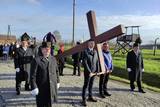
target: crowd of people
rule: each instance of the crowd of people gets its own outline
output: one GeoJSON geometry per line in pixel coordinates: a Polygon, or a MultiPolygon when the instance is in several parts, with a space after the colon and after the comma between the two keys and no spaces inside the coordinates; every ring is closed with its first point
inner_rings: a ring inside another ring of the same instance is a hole
{"type": "Polygon", "coordinates": [[[14,42],[12,43],[8,43],[0,44],[0,56],[2,60],[8,60],[10,57],[12,59],[14,57],[15,49],[16,47],[14,42]]]}
{"type": "MultiPolygon", "coordinates": [[[[16,71],[16,91],[19,96],[21,92],[21,81],[25,81],[25,91],[31,91],[31,94],[36,97],[37,107],[51,107],[53,102],[57,102],[57,91],[60,86],[60,82],[59,75],[63,77],[63,70],[65,63],[66,58],[62,56],[58,58],[54,58],[52,42],[47,40],[43,40],[40,46],[35,45],[30,43],[30,36],[25,32],[21,37],[21,41],[20,45],[18,44],[7,45],[1,46],[2,51],[1,55],[8,54],[4,57],[5,61],[9,55],[13,57],[16,71]]],[[[80,68],[82,64],[84,68],[83,75],[84,73],[84,84],[82,87],[82,105],[87,107],[87,101],[96,102],[98,101],[93,97],[92,90],[95,76],[99,76],[99,97],[104,98],[107,96],[111,96],[107,89],[109,77],[113,70],[113,64],[108,42],[104,42],[102,45],[102,52],[104,59],[105,72],[101,72],[100,67],[100,63],[98,58],[98,54],[95,48],[95,43],[93,40],[89,40],[87,49],[82,52],[75,53],[72,55],[73,67],[73,76],[77,74],[76,72],[78,69],[78,76],[81,76],[81,70],[80,68]],[[86,93],[88,87],[88,100],[86,93]]],[[[139,44],[135,43],[133,46],[133,50],[127,54],[127,61],[126,59],[127,70],[129,74],[130,86],[131,91],[134,91],[135,87],[134,85],[134,81],[137,81],[138,91],[142,93],[145,93],[141,86],[142,72],[144,71],[143,60],[139,47],[139,44]]],[[[64,53],[64,44],[60,44],[58,54],[64,53]]],[[[52,33],[48,33],[47,36],[53,37],[52,33]]],[[[77,42],[77,45],[80,45],[80,42],[77,42]]]]}

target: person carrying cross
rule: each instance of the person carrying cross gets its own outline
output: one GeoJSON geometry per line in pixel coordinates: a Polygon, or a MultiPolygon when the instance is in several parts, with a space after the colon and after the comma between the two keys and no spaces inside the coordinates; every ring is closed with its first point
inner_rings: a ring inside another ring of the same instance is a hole
{"type": "Polygon", "coordinates": [[[100,96],[101,98],[105,98],[105,96],[110,96],[112,95],[108,93],[107,88],[108,80],[109,78],[109,74],[112,72],[113,68],[112,58],[111,54],[109,50],[109,44],[106,42],[104,42],[102,46],[102,50],[104,59],[105,70],[106,69],[105,73],[100,75],[99,86],[99,90],[100,96]]]}
{"type": "Polygon", "coordinates": [[[95,102],[97,102],[97,100],[93,98],[92,91],[93,84],[95,76],[99,70],[100,69],[99,66],[99,62],[97,52],[94,48],[95,46],[95,42],[91,39],[88,43],[88,48],[84,51],[83,55],[83,59],[84,73],[84,83],[82,93],[82,104],[83,106],[87,106],[86,99],[86,90],[88,86],[89,95],[88,98],[88,101],[95,102]]]}

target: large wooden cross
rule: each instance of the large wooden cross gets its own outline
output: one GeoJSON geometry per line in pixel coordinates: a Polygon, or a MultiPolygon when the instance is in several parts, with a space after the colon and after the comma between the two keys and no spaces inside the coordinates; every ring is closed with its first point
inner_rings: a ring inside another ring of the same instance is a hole
{"type": "MultiPolygon", "coordinates": [[[[93,39],[95,41],[96,47],[98,53],[98,57],[100,62],[100,67],[102,72],[105,72],[105,69],[103,56],[100,43],[110,40],[123,34],[124,34],[124,27],[121,25],[119,25],[101,34],[97,36],[97,28],[96,19],[95,12],[93,11],[89,11],[87,14],[87,18],[90,34],[91,39],[93,39]]],[[[80,52],[86,49],[88,45],[88,41],[90,40],[85,41],[85,42],[70,49],[65,51],[65,52],[57,56],[58,57],[63,57],[74,54],[75,53],[80,52]]]]}

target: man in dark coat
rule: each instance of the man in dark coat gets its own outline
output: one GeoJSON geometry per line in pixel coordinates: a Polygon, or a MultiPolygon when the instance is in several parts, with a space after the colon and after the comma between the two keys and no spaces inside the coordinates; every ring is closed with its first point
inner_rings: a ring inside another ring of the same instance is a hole
{"type": "Polygon", "coordinates": [[[20,93],[21,83],[23,81],[25,81],[25,90],[29,90],[28,91],[30,90],[29,83],[30,67],[30,65],[34,55],[33,54],[32,50],[29,47],[29,40],[30,38],[28,34],[26,33],[24,33],[21,37],[21,45],[20,47],[16,49],[15,54],[14,62],[16,71],[16,87],[17,95],[21,94],[20,93]]]}
{"type": "Polygon", "coordinates": [[[59,87],[59,75],[57,63],[55,57],[50,54],[51,48],[51,43],[49,42],[42,42],[41,51],[42,51],[42,55],[38,56],[32,61],[31,66],[31,80],[30,78],[31,84],[31,90],[32,88],[31,94],[37,97],[36,98],[37,107],[52,107],[52,103],[57,101],[57,90],[59,87]]]}
{"type": "Polygon", "coordinates": [[[97,52],[94,48],[95,44],[93,40],[90,40],[88,44],[88,48],[84,51],[83,55],[83,59],[84,73],[84,83],[82,93],[82,104],[85,106],[87,106],[86,101],[86,90],[88,86],[89,95],[88,97],[88,101],[95,102],[97,102],[97,100],[93,98],[92,93],[92,85],[93,87],[94,78],[97,72],[99,72],[99,62],[97,52]]]}
{"type": "Polygon", "coordinates": [[[129,52],[128,51],[126,64],[127,66],[127,71],[129,72],[129,76],[130,84],[131,91],[134,91],[135,87],[134,85],[134,81],[137,81],[138,91],[142,93],[145,93],[142,88],[141,86],[142,72],[144,71],[143,60],[142,55],[139,48],[139,44],[138,43],[134,43],[133,46],[133,50],[129,52]]]}
{"type": "MultiPolygon", "coordinates": [[[[80,68],[81,64],[82,56],[81,52],[77,52],[79,53],[76,53],[72,55],[73,63],[73,67],[74,67],[73,71],[73,75],[76,75],[76,68],[78,68],[78,76],[82,75],[81,74],[80,71],[80,68]]],[[[81,42],[77,42],[77,45],[81,44],[79,43],[81,42]]]]}

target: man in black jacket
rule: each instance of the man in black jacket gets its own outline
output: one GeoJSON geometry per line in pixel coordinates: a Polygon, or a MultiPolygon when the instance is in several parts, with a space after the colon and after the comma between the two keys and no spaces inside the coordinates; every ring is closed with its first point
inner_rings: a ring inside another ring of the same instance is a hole
{"type": "Polygon", "coordinates": [[[32,88],[31,94],[37,97],[36,98],[37,107],[52,107],[52,103],[57,101],[57,89],[58,89],[60,84],[59,83],[59,75],[57,63],[55,57],[50,54],[51,48],[51,42],[42,42],[42,45],[40,49],[42,51],[42,55],[40,55],[35,58],[34,59],[31,64],[31,80],[30,78],[31,84],[31,90],[32,88]]]}
{"type": "Polygon", "coordinates": [[[141,83],[142,76],[142,72],[144,72],[143,60],[142,55],[139,49],[139,45],[138,43],[134,43],[133,46],[133,50],[129,52],[128,51],[127,58],[127,62],[126,60],[127,66],[127,71],[129,72],[129,76],[130,84],[131,91],[134,91],[135,88],[134,81],[137,81],[138,91],[142,93],[145,93],[142,88],[141,83]]]}
{"type": "MultiPolygon", "coordinates": [[[[81,63],[82,57],[82,56],[81,52],[77,52],[79,53],[76,53],[72,55],[73,63],[73,67],[74,67],[73,71],[73,75],[76,75],[76,67],[78,70],[78,76],[80,76],[81,75],[80,70],[81,63]]],[[[81,44],[79,43],[81,42],[77,42],[77,45],[81,44]]]]}
{"type": "Polygon", "coordinates": [[[97,73],[98,71],[99,73],[99,62],[97,52],[94,48],[95,46],[95,44],[93,40],[90,40],[88,43],[88,48],[84,51],[83,55],[83,59],[84,73],[84,83],[82,93],[82,104],[85,106],[87,106],[86,101],[86,92],[87,86],[89,91],[88,101],[97,102],[97,100],[93,98],[92,93],[92,88],[94,80],[94,78],[97,73]]]}
{"type": "Polygon", "coordinates": [[[21,45],[20,47],[16,49],[14,61],[16,72],[16,87],[17,95],[21,94],[20,93],[21,83],[23,81],[25,81],[25,90],[29,90],[28,91],[30,90],[29,83],[30,66],[30,65],[34,55],[32,50],[29,47],[29,40],[30,38],[28,34],[26,33],[24,33],[21,37],[21,45]]]}

